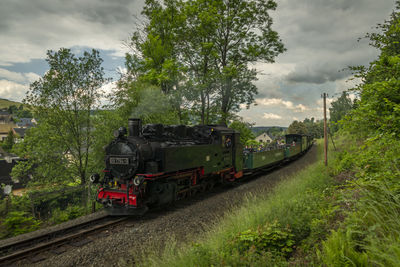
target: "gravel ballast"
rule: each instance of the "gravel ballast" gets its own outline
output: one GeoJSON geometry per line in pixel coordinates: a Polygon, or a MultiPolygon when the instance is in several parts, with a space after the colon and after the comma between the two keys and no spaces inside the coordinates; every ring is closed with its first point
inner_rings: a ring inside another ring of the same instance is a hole
{"type": "Polygon", "coordinates": [[[276,183],[301,170],[307,165],[316,161],[316,146],[313,146],[307,154],[284,167],[274,170],[242,184],[231,188],[216,189],[212,192],[179,202],[172,208],[161,210],[152,211],[141,218],[134,218],[118,226],[89,237],[92,242],[80,247],[66,245],[67,251],[59,255],[49,252],[45,252],[46,259],[34,264],[27,259],[16,264],[22,266],[119,266],[132,265],[138,260],[137,255],[140,251],[145,251],[149,245],[162,246],[166,240],[173,237],[178,241],[191,241],[204,231],[205,226],[215,223],[224,213],[238,205],[247,193],[263,192],[268,193],[276,183]]]}

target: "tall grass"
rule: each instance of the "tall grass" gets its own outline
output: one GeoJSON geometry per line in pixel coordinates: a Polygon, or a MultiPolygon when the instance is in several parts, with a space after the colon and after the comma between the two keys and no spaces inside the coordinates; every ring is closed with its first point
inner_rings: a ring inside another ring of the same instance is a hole
{"type": "Polygon", "coordinates": [[[272,250],[256,251],[252,253],[251,249],[245,253],[236,249],[234,244],[239,234],[253,229],[255,232],[265,225],[279,225],[283,230],[274,230],[273,234],[278,234],[285,230],[290,232],[296,247],[301,245],[302,241],[314,233],[316,228],[320,228],[321,224],[325,223],[326,210],[330,209],[330,204],[325,198],[326,192],[330,191],[332,180],[322,162],[317,162],[304,169],[292,177],[288,177],[275,188],[272,193],[264,194],[248,194],[240,207],[227,213],[201,237],[194,243],[180,245],[172,239],[161,253],[156,250],[148,252],[142,257],[141,266],[209,266],[214,265],[249,266],[267,266],[271,264],[286,265],[288,255],[284,255],[272,250]]]}
{"type": "Polygon", "coordinates": [[[339,165],[356,172],[357,179],[342,195],[343,200],[350,204],[347,218],[340,228],[332,233],[323,244],[319,257],[322,262],[328,266],[400,266],[400,171],[398,166],[400,155],[399,149],[400,141],[391,137],[380,136],[380,138],[367,140],[357,149],[343,157],[339,165]]]}
{"type": "Polygon", "coordinates": [[[343,228],[333,232],[327,241],[323,242],[323,249],[320,255],[321,260],[328,266],[343,266],[343,262],[351,263],[354,266],[400,266],[400,195],[392,192],[384,183],[379,182],[371,185],[359,187],[360,193],[364,195],[358,202],[356,206],[356,210],[352,211],[343,228]]]}

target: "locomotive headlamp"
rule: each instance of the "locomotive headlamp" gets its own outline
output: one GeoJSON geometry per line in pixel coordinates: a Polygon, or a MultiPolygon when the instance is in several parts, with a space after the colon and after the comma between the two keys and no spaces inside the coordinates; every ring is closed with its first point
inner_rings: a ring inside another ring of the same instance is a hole
{"type": "Polygon", "coordinates": [[[144,181],[144,177],[142,176],[136,176],[133,181],[133,183],[135,186],[139,186],[144,181]]]}

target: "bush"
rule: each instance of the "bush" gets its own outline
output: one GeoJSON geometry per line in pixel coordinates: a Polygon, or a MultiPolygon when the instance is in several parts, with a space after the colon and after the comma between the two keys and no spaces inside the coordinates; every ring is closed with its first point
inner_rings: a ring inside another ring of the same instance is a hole
{"type": "Polygon", "coordinates": [[[55,209],[52,213],[52,216],[49,221],[55,224],[61,223],[70,220],[74,219],[81,216],[85,214],[85,208],[80,206],[68,206],[67,209],[63,210],[59,208],[55,209]]]}
{"type": "Polygon", "coordinates": [[[7,236],[14,236],[25,233],[33,231],[38,229],[40,225],[40,221],[37,220],[31,216],[27,213],[22,211],[13,211],[8,214],[3,223],[4,227],[5,226],[8,233],[7,236]]]}
{"type": "Polygon", "coordinates": [[[293,247],[295,243],[294,239],[294,235],[291,233],[291,229],[287,226],[283,227],[276,221],[272,223],[268,223],[261,227],[255,230],[251,229],[240,233],[236,238],[232,240],[231,246],[233,250],[237,250],[239,253],[250,254],[256,253],[260,254],[267,252],[271,252],[275,254],[286,257],[293,251],[293,247]]]}

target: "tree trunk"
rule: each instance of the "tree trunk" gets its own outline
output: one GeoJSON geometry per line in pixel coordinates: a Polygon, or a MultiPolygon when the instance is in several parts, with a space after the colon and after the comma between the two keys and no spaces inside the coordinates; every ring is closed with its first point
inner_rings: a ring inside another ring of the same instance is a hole
{"type": "Polygon", "coordinates": [[[205,104],[206,106],[205,99],[204,90],[201,90],[201,115],[200,113],[201,119],[201,124],[204,125],[205,123],[205,104]]]}
{"type": "Polygon", "coordinates": [[[222,95],[221,114],[221,118],[220,123],[226,125],[227,125],[227,122],[229,114],[230,109],[229,104],[231,96],[232,88],[232,79],[231,77],[227,77],[225,80],[224,89],[222,95]]]}

